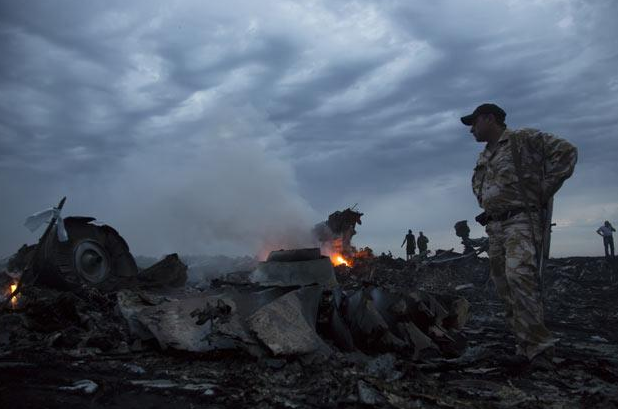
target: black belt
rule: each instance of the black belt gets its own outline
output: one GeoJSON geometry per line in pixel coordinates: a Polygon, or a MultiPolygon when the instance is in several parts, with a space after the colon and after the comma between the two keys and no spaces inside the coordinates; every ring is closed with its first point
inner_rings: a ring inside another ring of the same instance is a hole
{"type": "MultiPolygon", "coordinates": [[[[517,215],[521,213],[526,211],[526,209],[524,208],[516,208],[497,215],[493,215],[489,216],[489,220],[492,221],[505,221],[512,218],[517,215]]],[[[531,209],[531,211],[536,211],[536,209],[531,209]]]]}

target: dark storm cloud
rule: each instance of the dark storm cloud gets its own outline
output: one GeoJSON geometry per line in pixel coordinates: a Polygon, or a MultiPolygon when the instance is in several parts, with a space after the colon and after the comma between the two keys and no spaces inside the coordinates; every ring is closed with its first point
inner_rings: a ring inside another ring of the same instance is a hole
{"type": "Polygon", "coordinates": [[[358,203],[366,215],[357,240],[380,251],[398,248],[401,233],[410,228],[430,234],[434,248],[458,246],[451,231],[454,221],[475,216],[477,208],[469,187],[470,173],[480,149],[458,119],[483,101],[493,101],[506,108],[509,127],[537,127],[574,141],[581,153],[576,174],[558,195],[557,253],[596,253],[590,230],[603,220],[618,218],[618,194],[605,186],[618,175],[615,157],[618,122],[618,27],[613,23],[618,7],[614,1],[549,0],[545,1],[439,1],[428,3],[401,1],[373,2],[265,2],[235,1],[213,6],[202,2],[0,2],[0,170],[0,188],[8,197],[1,221],[0,254],[10,253],[24,240],[33,241],[21,225],[24,216],[69,195],[68,211],[94,214],[115,225],[138,252],[253,252],[265,247],[306,244],[303,231],[333,210],[358,203]]]}
{"type": "MultiPolygon", "coordinates": [[[[352,196],[359,188],[346,182],[360,176],[366,189],[363,196],[384,195],[397,189],[404,194],[406,180],[420,177],[437,180],[440,176],[469,174],[476,148],[471,145],[467,130],[461,128],[456,117],[471,111],[480,101],[497,101],[509,111],[508,123],[515,127],[535,126],[572,140],[580,149],[580,171],[565,187],[565,194],[574,195],[576,189],[568,184],[576,183],[578,189],[587,189],[584,180],[602,177],[608,182],[616,178],[615,156],[608,146],[614,146],[613,136],[617,129],[616,110],[618,103],[616,96],[616,40],[608,32],[616,31],[609,16],[617,14],[616,5],[610,2],[581,3],[573,2],[555,2],[507,6],[488,2],[459,2],[438,2],[433,7],[411,6],[407,2],[394,6],[393,20],[413,38],[425,40],[441,58],[419,77],[402,79],[396,92],[363,107],[368,110],[346,119],[336,132],[356,145],[349,156],[330,162],[332,166],[320,168],[321,177],[313,175],[313,181],[328,180],[327,174],[339,174],[334,179],[339,186],[320,186],[320,190],[332,194],[342,190],[352,196]],[[370,112],[392,109],[395,101],[420,101],[408,104],[408,109],[387,116],[384,121],[370,124],[358,119],[370,112]],[[451,120],[455,122],[436,131],[431,129],[432,122],[416,125],[412,122],[406,127],[406,118],[427,117],[444,112],[445,118],[434,118],[436,122],[451,120]],[[585,163],[592,157],[604,166],[601,174],[591,172],[585,163]],[[357,134],[372,135],[370,142],[357,138],[357,134]],[[394,135],[387,131],[394,125],[399,129],[394,135]],[[462,139],[448,138],[444,134],[457,135],[462,139]]],[[[591,218],[616,217],[616,195],[607,190],[585,194],[589,201],[604,203],[603,209],[591,209],[591,218]]],[[[415,225],[433,225],[420,214],[407,218],[415,225]]],[[[426,193],[416,188],[417,201],[427,202],[426,193]]],[[[472,213],[473,200],[463,205],[472,213]]],[[[580,240],[593,240],[587,231],[580,240]]]]}

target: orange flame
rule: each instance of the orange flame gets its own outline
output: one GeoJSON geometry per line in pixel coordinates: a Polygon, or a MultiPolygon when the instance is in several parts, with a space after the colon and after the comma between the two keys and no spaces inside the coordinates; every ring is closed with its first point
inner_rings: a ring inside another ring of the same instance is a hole
{"type": "MultiPolygon", "coordinates": [[[[10,286],[10,291],[9,296],[15,292],[17,288],[17,284],[13,284],[11,285],[10,286]]],[[[13,307],[15,307],[17,303],[17,297],[16,295],[11,298],[11,303],[13,307]]]]}
{"type": "Polygon", "coordinates": [[[336,266],[342,265],[342,264],[346,266],[351,267],[352,264],[351,261],[345,259],[342,255],[338,253],[330,254],[330,258],[333,265],[336,266]]]}

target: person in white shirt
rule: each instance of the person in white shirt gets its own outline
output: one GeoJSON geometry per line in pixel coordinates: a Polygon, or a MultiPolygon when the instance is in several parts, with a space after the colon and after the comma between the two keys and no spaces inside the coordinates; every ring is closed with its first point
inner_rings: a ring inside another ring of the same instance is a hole
{"type": "Polygon", "coordinates": [[[613,232],[616,231],[610,223],[609,221],[605,221],[603,226],[599,227],[596,232],[603,237],[603,241],[605,253],[605,257],[609,259],[611,253],[611,258],[614,259],[614,249],[613,232]]]}

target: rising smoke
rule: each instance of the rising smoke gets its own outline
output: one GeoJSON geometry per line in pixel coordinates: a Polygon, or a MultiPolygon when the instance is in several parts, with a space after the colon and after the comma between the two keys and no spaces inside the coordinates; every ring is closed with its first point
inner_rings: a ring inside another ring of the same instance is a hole
{"type": "Polygon", "coordinates": [[[200,122],[203,126],[190,136],[183,137],[168,135],[147,145],[142,151],[124,159],[115,179],[107,188],[110,194],[108,203],[114,211],[110,216],[129,241],[135,252],[142,254],[159,254],[172,251],[195,254],[264,255],[272,249],[308,246],[312,244],[311,227],[318,217],[299,193],[292,166],[277,152],[268,147],[276,145],[278,138],[275,128],[254,109],[249,106],[233,108],[229,106],[211,111],[200,122]]]}
{"type": "MultiPolygon", "coordinates": [[[[262,258],[274,249],[312,246],[311,228],[319,218],[299,193],[293,168],[285,159],[283,153],[274,149],[279,140],[275,127],[250,106],[241,107],[228,105],[225,109],[220,105],[217,109],[201,111],[199,119],[182,123],[167,127],[160,125],[170,118],[159,118],[159,124],[146,123],[134,136],[139,148],[127,153],[118,151],[118,157],[106,166],[86,173],[75,172],[47,178],[39,187],[45,186],[43,198],[38,196],[34,185],[22,186],[20,196],[35,195],[30,210],[12,208],[13,216],[21,222],[28,212],[54,205],[63,194],[68,196],[65,215],[91,215],[116,228],[127,241],[134,254],[157,256],[173,252],[187,254],[258,255],[262,258]]],[[[17,241],[11,245],[16,250],[21,243],[17,241]]],[[[27,241],[34,242],[39,231],[27,241]]]]}

